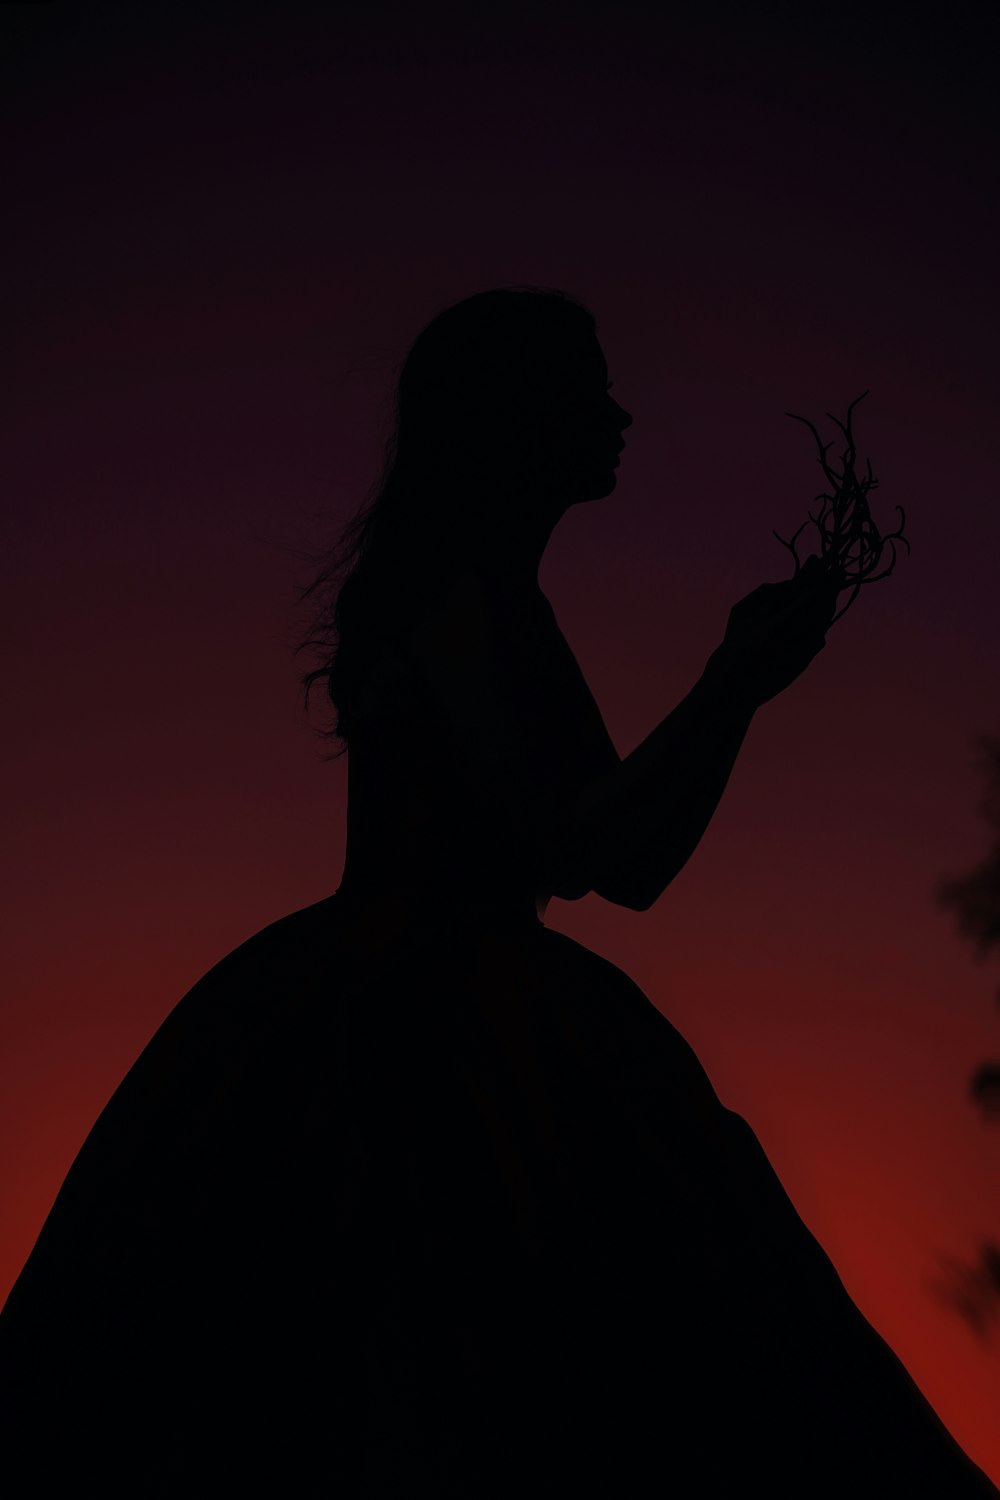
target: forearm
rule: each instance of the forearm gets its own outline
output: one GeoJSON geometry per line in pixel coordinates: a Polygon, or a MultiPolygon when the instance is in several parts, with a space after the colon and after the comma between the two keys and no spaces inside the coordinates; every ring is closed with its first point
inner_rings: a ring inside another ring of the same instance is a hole
{"type": "Polygon", "coordinates": [[[742,698],[737,682],[715,656],[689,694],[610,775],[586,788],[573,810],[572,821],[582,862],[589,872],[590,887],[636,909],[647,910],[685,864],[702,837],[718,805],[756,709],[742,698]]]}

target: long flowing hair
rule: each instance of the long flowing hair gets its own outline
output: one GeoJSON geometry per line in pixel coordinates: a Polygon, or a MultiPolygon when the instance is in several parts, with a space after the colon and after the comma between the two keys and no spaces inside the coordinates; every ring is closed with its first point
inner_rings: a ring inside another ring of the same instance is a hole
{"type": "Polygon", "coordinates": [[[320,663],[300,676],[307,713],[313,686],[322,681],[335,712],[334,726],[317,730],[322,740],[340,742],[340,748],[322,758],[335,761],[349,748],[353,702],[379,641],[417,619],[423,603],[433,596],[474,532],[476,500],[517,449],[533,417],[523,395],[541,366],[595,334],[595,317],[578,299],[559,289],[518,285],[477,293],[442,310],[422,329],[398,369],[392,403],[392,428],[377,478],[308,583],[299,592],[299,603],[314,606],[307,632],[294,651],[317,650],[320,663]]]}

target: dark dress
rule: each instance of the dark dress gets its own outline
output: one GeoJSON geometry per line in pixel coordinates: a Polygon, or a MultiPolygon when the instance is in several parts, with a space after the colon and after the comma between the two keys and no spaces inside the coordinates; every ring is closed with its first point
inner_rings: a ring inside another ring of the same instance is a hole
{"type": "MultiPolygon", "coordinates": [[[[529,889],[491,888],[486,870],[442,895],[441,851],[424,855],[434,879],[377,886],[378,863],[350,862],[338,893],[267,926],[216,965],[178,1003],[110,1101],[78,1155],[0,1321],[4,1432],[0,1461],[6,1495],[534,1496],[916,1496],[955,1500],[998,1493],[953,1443],[892,1353],[850,1301],[828,1258],[796,1214],[747,1123],[720,1103],[691,1048],[621,969],[541,922],[529,889]]],[[[556,706],[580,775],[606,757],[590,697],[556,706]]],[[[418,749],[406,735],[411,818],[426,821],[429,803],[418,749]]],[[[388,742],[384,725],[356,741],[369,776],[388,742]]],[[[477,848],[494,813],[481,808],[452,832],[477,848]]],[[[426,777],[445,746],[426,747],[426,777]]]]}

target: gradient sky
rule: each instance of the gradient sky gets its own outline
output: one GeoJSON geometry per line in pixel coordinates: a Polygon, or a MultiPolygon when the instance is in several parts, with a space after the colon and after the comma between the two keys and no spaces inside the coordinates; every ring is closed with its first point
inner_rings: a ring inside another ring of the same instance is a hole
{"type": "Polygon", "coordinates": [[[789,567],[771,529],[794,530],[822,485],[811,437],[786,411],[826,420],[867,387],[855,431],[881,482],[872,507],[886,524],[903,502],[914,554],[858,600],[807,674],[758,714],[713,824],[687,867],[649,913],[553,900],[545,920],[620,965],[693,1043],[724,1102],[745,1114],[848,1287],[970,1454],[1000,1483],[1000,1341],[982,1340],[930,1290],[945,1255],[968,1261],[1000,1228],[1000,1141],[966,1096],[973,1067],[1000,1052],[994,972],[977,962],[932,891],[985,854],[972,736],[1000,732],[996,431],[998,368],[996,23],[969,7],[911,8],[907,30],[870,7],[837,5],[825,24],[802,7],[716,8],[681,24],[662,5],[619,3],[482,6],[3,6],[5,207],[4,550],[7,835],[0,1092],[3,1138],[1,1297],[16,1278],[71,1162],[102,1106],[168,1011],[212,964],[266,923],[330,894],[340,881],[345,837],[346,761],[329,766],[299,704],[295,586],[369,486],[385,434],[392,369],[428,318],[464,295],[510,281],[565,287],[594,310],[618,398],[634,417],[615,493],[564,518],[543,561],[540,578],[624,756],[686,692],[721,638],[732,603],[789,567]]]}

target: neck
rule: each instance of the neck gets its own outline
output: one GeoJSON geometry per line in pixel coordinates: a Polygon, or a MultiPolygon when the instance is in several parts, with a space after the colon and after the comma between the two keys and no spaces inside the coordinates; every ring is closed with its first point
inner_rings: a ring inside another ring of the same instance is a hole
{"type": "Polygon", "coordinates": [[[522,590],[537,590],[540,564],[552,533],[565,508],[545,503],[544,499],[532,497],[528,504],[528,513],[517,515],[513,506],[500,504],[494,509],[490,507],[490,518],[487,524],[479,529],[472,541],[472,554],[481,568],[508,586],[522,590]]]}

